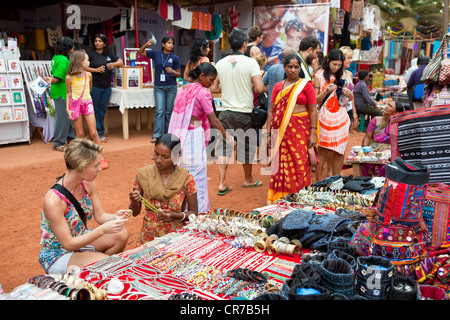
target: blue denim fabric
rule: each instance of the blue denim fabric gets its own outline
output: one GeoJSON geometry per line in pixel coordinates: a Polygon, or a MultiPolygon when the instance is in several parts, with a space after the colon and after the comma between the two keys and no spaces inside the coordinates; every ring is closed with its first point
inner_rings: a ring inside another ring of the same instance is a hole
{"type": "Polygon", "coordinates": [[[155,85],[154,89],[155,103],[155,111],[154,130],[152,138],[157,138],[161,136],[165,133],[167,133],[172,112],[173,111],[174,103],[177,93],[177,86],[161,86],[155,85]]]}
{"type": "Polygon", "coordinates": [[[94,107],[96,123],[97,133],[98,131],[99,138],[102,138],[105,130],[104,125],[104,118],[107,110],[108,104],[111,94],[111,88],[99,88],[94,86],[92,87],[91,96],[94,107]]]}
{"type": "Polygon", "coordinates": [[[56,147],[64,145],[67,142],[72,140],[76,138],[76,136],[73,121],[69,119],[67,114],[66,107],[66,100],[61,97],[57,98],[59,99],[54,99],[55,107],[55,122],[54,120],[55,125],[54,129],[53,146],[56,147]]]}

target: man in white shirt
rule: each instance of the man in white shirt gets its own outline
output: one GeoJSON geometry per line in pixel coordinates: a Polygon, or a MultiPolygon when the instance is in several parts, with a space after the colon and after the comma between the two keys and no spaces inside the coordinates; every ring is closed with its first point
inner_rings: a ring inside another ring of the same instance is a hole
{"type": "MultiPolygon", "coordinates": [[[[229,34],[228,41],[233,53],[218,61],[216,67],[218,73],[217,80],[211,88],[211,92],[221,92],[222,107],[219,119],[225,129],[234,131],[229,133],[235,137],[237,149],[236,147],[237,162],[242,163],[245,177],[242,186],[244,188],[261,186],[262,182],[254,178],[252,174],[252,164],[256,148],[256,132],[252,126],[251,115],[253,108],[253,92],[258,93],[262,93],[264,89],[260,68],[256,60],[244,55],[247,49],[248,36],[245,32],[239,29],[235,29],[229,34]],[[255,141],[251,141],[253,136],[255,141]]],[[[226,174],[231,153],[230,145],[223,142],[223,151],[219,153],[218,165],[219,173],[219,178],[218,195],[224,195],[231,191],[231,187],[226,184],[226,174]]]]}
{"type": "Polygon", "coordinates": [[[317,58],[317,54],[322,50],[320,41],[316,37],[312,36],[307,36],[301,40],[299,47],[299,55],[301,59],[301,65],[300,78],[304,78],[312,81],[312,67],[311,67],[313,60],[317,58]]]}

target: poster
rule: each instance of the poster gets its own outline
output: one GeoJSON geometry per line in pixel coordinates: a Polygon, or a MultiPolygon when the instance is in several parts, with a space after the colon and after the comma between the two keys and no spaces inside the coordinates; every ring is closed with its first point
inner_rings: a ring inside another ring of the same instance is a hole
{"type": "Polygon", "coordinates": [[[318,3],[314,4],[302,4],[284,5],[261,7],[254,7],[255,19],[254,17],[255,25],[260,27],[263,33],[263,41],[259,46],[261,50],[268,58],[268,62],[264,69],[266,70],[280,61],[281,54],[284,47],[289,46],[298,51],[301,40],[307,36],[314,36],[318,38],[322,45],[322,49],[325,55],[327,51],[330,8],[329,3],[318,3]]]}

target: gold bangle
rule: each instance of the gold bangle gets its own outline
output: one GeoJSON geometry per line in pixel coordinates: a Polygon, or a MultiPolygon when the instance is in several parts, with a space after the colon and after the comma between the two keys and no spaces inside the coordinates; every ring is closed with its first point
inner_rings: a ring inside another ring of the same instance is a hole
{"type": "Polygon", "coordinates": [[[275,256],[279,256],[278,255],[280,251],[277,245],[271,245],[271,246],[267,248],[267,252],[268,254],[272,254],[272,250],[274,251],[275,255],[275,256]]]}
{"type": "Polygon", "coordinates": [[[264,240],[259,240],[255,243],[254,247],[256,251],[261,253],[265,251],[266,247],[266,244],[264,240]]]}

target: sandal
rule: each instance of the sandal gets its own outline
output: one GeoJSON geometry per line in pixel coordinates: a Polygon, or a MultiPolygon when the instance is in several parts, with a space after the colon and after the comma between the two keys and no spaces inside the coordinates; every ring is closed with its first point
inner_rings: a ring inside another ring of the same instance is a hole
{"type": "Polygon", "coordinates": [[[108,140],[109,139],[105,137],[105,136],[101,137],[100,139],[102,143],[106,143],[108,140]]]}
{"type": "Polygon", "coordinates": [[[53,150],[63,152],[65,151],[65,146],[61,145],[59,146],[55,146],[54,145],[53,150]]]}
{"type": "Polygon", "coordinates": [[[105,170],[109,168],[109,165],[106,159],[102,159],[101,161],[100,159],[100,165],[103,171],[104,170],[105,170]]]}
{"type": "Polygon", "coordinates": [[[152,138],[150,142],[151,143],[153,144],[156,143],[157,139],[158,138],[152,138]]]}

